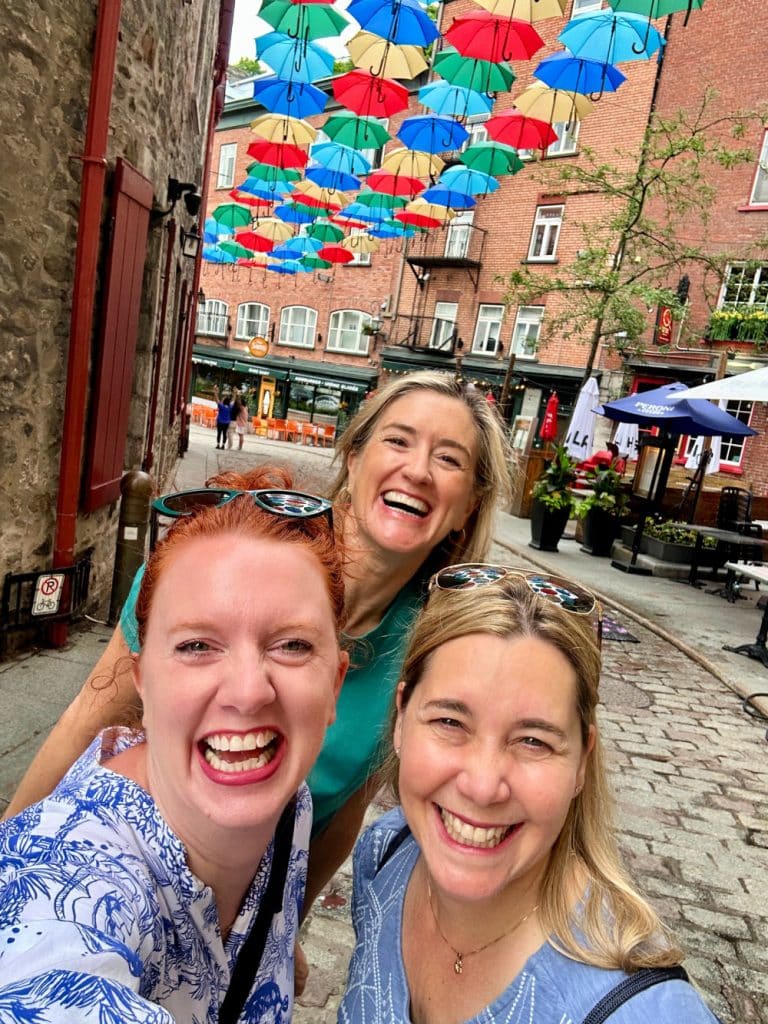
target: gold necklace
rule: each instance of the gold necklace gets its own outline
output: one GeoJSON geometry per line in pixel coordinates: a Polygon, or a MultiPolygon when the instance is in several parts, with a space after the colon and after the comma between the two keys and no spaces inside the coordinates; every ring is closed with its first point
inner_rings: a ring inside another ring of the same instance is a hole
{"type": "Polygon", "coordinates": [[[431,885],[429,876],[427,876],[428,903],[439,935],[455,956],[453,968],[455,973],[460,976],[463,972],[463,963],[464,959],[481,952],[498,942],[512,933],[530,918],[539,908],[539,904],[536,905],[500,935],[478,947],[463,954],[453,947],[443,932],[433,903],[431,885]]]}

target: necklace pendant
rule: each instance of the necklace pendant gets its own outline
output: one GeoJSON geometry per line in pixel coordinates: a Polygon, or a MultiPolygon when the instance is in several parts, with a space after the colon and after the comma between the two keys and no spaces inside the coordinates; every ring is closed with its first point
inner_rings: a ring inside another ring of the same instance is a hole
{"type": "Polygon", "coordinates": [[[458,975],[462,974],[463,970],[463,959],[462,954],[458,953],[456,957],[454,964],[454,972],[458,975]]]}

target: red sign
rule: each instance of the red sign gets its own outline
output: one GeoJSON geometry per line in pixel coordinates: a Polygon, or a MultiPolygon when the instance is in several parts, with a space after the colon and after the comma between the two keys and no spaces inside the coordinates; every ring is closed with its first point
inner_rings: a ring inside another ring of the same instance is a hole
{"type": "Polygon", "coordinates": [[[663,305],[659,305],[657,313],[654,336],[654,343],[659,346],[671,344],[673,335],[673,316],[671,307],[663,305]]]}

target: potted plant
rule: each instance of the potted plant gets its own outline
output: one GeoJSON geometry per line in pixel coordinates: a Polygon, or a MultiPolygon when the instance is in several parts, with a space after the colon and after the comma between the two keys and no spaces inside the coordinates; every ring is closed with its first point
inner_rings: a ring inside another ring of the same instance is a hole
{"type": "Polygon", "coordinates": [[[575,470],[575,461],[564,446],[559,445],[555,447],[552,459],[546,464],[543,472],[532,488],[531,525],[531,537],[530,546],[544,551],[558,551],[558,545],[573,510],[571,487],[576,477],[575,470]]]}
{"type": "Polygon", "coordinates": [[[620,474],[614,469],[609,467],[597,467],[590,470],[587,475],[587,482],[592,491],[577,505],[576,514],[583,522],[583,541],[582,550],[597,556],[604,556],[609,554],[614,541],[619,535],[621,519],[628,507],[628,498],[622,487],[620,474]]]}
{"type": "MultiPolygon", "coordinates": [[[[689,524],[670,520],[664,520],[651,516],[647,516],[644,523],[640,547],[640,552],[651,556],[663,562],[681,564],[690,564],[696,540],[696,534],[688,528],[689,524]]],[[[718,541],[712,537],[704,537],[700,561],[701,565],[716,565],[718,541]]],[[[622,529],[625,546],[631,547],[635,531],[633,527],[622,529]]]]}

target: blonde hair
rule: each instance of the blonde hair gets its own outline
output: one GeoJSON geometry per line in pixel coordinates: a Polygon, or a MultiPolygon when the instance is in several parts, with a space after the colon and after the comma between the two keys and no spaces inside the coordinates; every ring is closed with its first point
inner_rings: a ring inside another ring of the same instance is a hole
{"type": "Polygon", "coordinates": [[[474,490],[478,503],[458,537],[450,535],[439,545],[430,560],[430,565],[438,568],[456,562],[481,560],[486,557],[492,538],[494,512],[498,505],[509,500],[511,487],[510,476],[514,458],[503,422],[497,411],[476,388],[467,388],[450,375],[434,371],[423,371],[390,380],[368,398],[346,428],[337,443],[335,459],[339,464],[339,470],[329,495],[334,501],[343,501],[348,481],[348,458],[364,449],[384,411],[395,401],[407,395],[428,392],[461,401],[469,410],[477,431],[478,457],[475,471],[474,490]]]}
{"type": "MultiPolygon", "coordinates": [[[[520,636],[538,637],[562,652],[576,675],[576,709],[584,745],[593,726],[595,744],[586,762],[584,785],[572,801],[563,827],[554,845],[543,877],[539,915],[542,926],[560,951],[574,959],[597,967],[630,971],[645,967],[671,966],[683,959],[652,907],[635,889],[622,866],[613,823],[613,798],[607,782],[596,716],[601,659],[590,616],[576,615],[534,594],[522,579],[511,577],[473,590],[434,591],[414,624],[402,671],[401,705],[404,710],[437,649],[450,640],[467,635],[484,634],[510,639],[520,636]],[[571,905],[574,882],[584,889],[583,899],[574,909],[571,905]]],[[[382,773],[397,798],[398,760],[390,753],[382,773]]],[[[397,715],[393,708],[392,727],[397,715]]]]}

